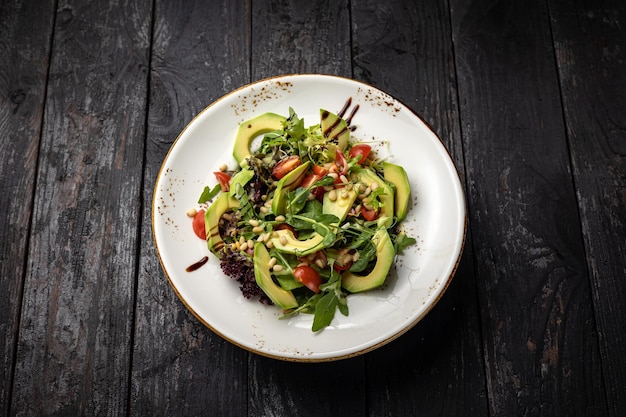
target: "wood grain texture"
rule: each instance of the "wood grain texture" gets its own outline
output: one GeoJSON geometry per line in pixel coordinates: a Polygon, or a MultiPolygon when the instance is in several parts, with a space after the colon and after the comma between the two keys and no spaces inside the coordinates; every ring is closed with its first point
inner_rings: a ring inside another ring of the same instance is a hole
{"type": "Polygon", "coordinates": [[[10,393],[15,355],[15,347],[21,302],[35,181],[35,177],[43,116],[43,106],[46,88],[52,30],[54,17],[52,3],[46,4],[30,1],[3,2],[0,6],[0,149],[0,239],[0,286],[3,290],[0,296],[0,351],[2,355],[0,366],[0,415],[8,415],[10,393]]]}
{"type": "Polygon", "coordinates": [[[350,57],[350,27],[348,1],[317,0],[313,1],[295,0],[263,0],[252,2],[252,30],[251,70],[252,80],[284,74],[299,73],[316,73],[351,76],[350,57]]]}
{"type": "Polygon", "coordinates": [[[554,42],[562,90],[563,104],[585,244],[602,356],[602,366],[610,415],[623,415],[626,405],[626,338],[623,330],[626,319],[626,226],[626,111],[626,50],[626,32],[623,27],[626,16],[626,4],[622,1],[579,1],[573,2],[549,1],[553,26],[554,42]]]}
{"type": "Polygon", "coordinates": [[[172,2],[157,1],[155,10],[145,171],[144,176],[142,241],[140,257],[135,338],[131,387],[131,415],[168,416],[173,415],[238,416],[247,415],[247,353],[214,334],[194,317],[176,295],[160,266],[152,239],[151,220],[152,190],[165,155],[181,130],[201,110],[219,97],[249,81],[250,30],[248,2],[225,0],[208,7],[201,1],[172,2]]]}
{"type": "MultiPolygon", "coordinates": [[[[476,287],[473,271],[471,241],[469,237],[459,269],[443,298],[433,310],[408,333],[392,344],[376,351],[367,357],[369,403],[369,415],[378,416],[421,415],[460,416],[482,416],[488,414],[476,287]]],[[[355,67],[355,76],[388,92],[405,103],[430,124],[450,151],[463,179],[464,167],[459,121],[449,13],[447,2],[385,2],[353,0],[353,44],[355,67]]]]}
{"type": "Polygon", "coordinates": [[[482,316],[488,391],[491,415],[580,416],[601,415],[606,406],[591,298],[574,189],[571,175],[546,4],[539,1],[524,2],[451,0],[452,26],[459,87],[460,114],[470,198],[469,202],[482,316]]]}
{"type": "Polygon", "coordinates": [[[148,1],[130,1],[123,4],[95,2],[59,2],[57,12],[36,190],[31,240],[25,284],[11,415],[123,415],[126,410],[126,389],[129,373],[139,212],[143,151],[149,39],[148,33],[150,10],[148,1]]]}

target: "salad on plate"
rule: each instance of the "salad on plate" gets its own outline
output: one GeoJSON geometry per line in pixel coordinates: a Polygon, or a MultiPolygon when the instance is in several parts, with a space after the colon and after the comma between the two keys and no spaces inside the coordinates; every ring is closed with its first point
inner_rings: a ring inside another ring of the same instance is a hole
{"type": "Polygon", "coordinates": [[[319,124],[307,126],[291,107],[288,116],[271,113],[264,113],[241,123],[236,136],[233,152],[238,167],[230,169],[224,164],[214,174],[218,185],[205,187],[198,201],[201,207],[190,212],[194,231],[198,237],[206,240],[208,248],[219,259],[222,272],[238,282],[242,293],[247,298],[258,298],[261,302],[275,305],[284,311],[281,319],[302,313],[313,314],[312,331],[317,332],[331,324],[337,310],[347,317],[349,294],[373,290],[384,284],[391,269],[396,255],[416,241],[403,231],[401,223],[406,215],[410,199],[410,188],[405,168],[379,158],[370,144],[351,140],[351,120],[358,107],[345,119],[346,107],[336,114],[321,108],[319,124]]]}

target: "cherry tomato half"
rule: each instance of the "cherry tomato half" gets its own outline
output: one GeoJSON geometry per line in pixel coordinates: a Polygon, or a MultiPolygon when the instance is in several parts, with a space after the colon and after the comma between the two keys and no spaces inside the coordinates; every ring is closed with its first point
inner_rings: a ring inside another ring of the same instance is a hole
{"type": "Polygon", "coordinates": [[[360,213],[364,219],[368,221],[372,221],[374,220],[378,217],[379,211],[379,210],[368,209],[364,207],[362,207],[360,213]]]}
{"type": "Polygon", "coordinates": [[[319,181],[322,177],[317,175],[314,172],[313,174],[309,174],[305,176],[299,185],[299,187],[306,188],[311,187],[315,182],[319,181]]]}
{"type": "Polygon", "coordinates": [[[355,158],[361,156],[357,163],[361,164],[366,160],[369,155],[371,151],[371,146],[370,146],[366,144],[357,144],[350,149],[348,153],[350,157],[351,158],[355,158]]]}
{"type": "Polygon", "coordinates": [[[292,155],[283,159],[276,164],[272,170],[272,174],[276,179],[280,179],[286,175],[301,164],[300,156],[296,155],[292,155]]]}
{"type": "Polygon", "coordinates": [[[220,186],[222,192],[228,192],[230,189],[230,182],[231,176],[227,173],[219,171],[218,172],[214,172],[214,174],[220,186]]]}
{"type": "Polygon", "coordinates": [[[322,283],[320,275],[316,270],[309,266],[305,265],[301,265],[296,268],[293,273],[295,278],[304,285],[315,293],[319,293],[320,291],[319,287],[322,283]]]}
{"type": "Polygon", "coordinates": [[[314,174],[319,176],[321,178],[327,175],[329,171],[327,168],[318,165],[314,165],[312,169],[314,174]]]}
{"type": "Polygon", "coordinates": [[[201,239],[206,240],[205,219],[204,220],[205,214],[205,210],[202,209],[197,211],[193,218],[192,225],[194,233],[201,239]]]}

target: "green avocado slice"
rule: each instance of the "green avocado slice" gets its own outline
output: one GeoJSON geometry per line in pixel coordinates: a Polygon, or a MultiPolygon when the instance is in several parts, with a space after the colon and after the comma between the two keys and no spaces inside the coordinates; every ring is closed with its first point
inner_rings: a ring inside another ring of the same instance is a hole
{"type": "Polygon", "coordinates": [[[349,190],[346,188],[338,189],[336,191],[337,196],[335,200],[331,201],[329,192],[325,192],[323,199],[323,208],[322,210],[324,214],[331,214],[337,216],[340,224],[343,220],[344,221],[352,206],[358,194],[354,189],[349,190]]]}
{"type": "Polygon", "coordinates": [[[350,136],[350,130],[345,120],[337,115],[327,110],[320,109],[320,125],[323,136],[329,141],[336,142],[342,153],[346,149],[350,136]]]}
{"type": "Polygon", "coordinates": [[[272,202],[272,212],[277,215],[285,214],[286,206],[286,193],[295,189],[302,181],[311,163],[310,161],[306,161],[306,162],[298,166],[278,181],[276,190],[275,190],[272,202]]]}
{"type": "Polygon", "coordinates": [[[394,185],[395,189],[394,210],[398,222],[402,221],[406,216],[408,206],[410,199],[410,187],[407,174],[404,168],[401,166],[385,161],[383,165],[384,176],[385,180],[394,185]]]}
{"type": "Polygon", "coordinates": [[[241,123],[238,130],[233,151],[233,155],[238,164],[243,167],[247,165],[246,159],[251,155],[250,145],[254,138],[262,134],[277,130],[281,130],[286,122],[286,117],[274,113],[268,112],[255,117],[241,123]]]}
{"type": "Polygon", "coordinates": [[[394,190],[390,185],[371,169],[367,168],[363,168],[356,174],[358,179],[363,185],[371,187],[372,183],[376,183],[378,187],[382,187],[384,193],[379,196],[380,200],[382,203],[380,217],[385,217],[391,220],[394,215],[394,190]]]}
{"type": "Polygon", "coordinates": [[[208,249],[217,254],[222,247],[223,247],[224,243],[219,232],[219,221],[223,214],[230,209],[235,208],[239,206],[239,201],[233,197],[228,193],[221,193],[211,205],[205,213],[205,229],[207,233],[207,243],[208,249]]]}
{"type": "Polygon", "coordinates": [[[297,240],[290,229],[281,229],[273,232],[270,241],[276,249],[281,252],[293,254],[300,256],[308,255],[308,254],[316,252],[323,249],[323,243],[324,237],[316,233],[312,237],[306,240],[297,240]]]}
{"type": "Polygon", "coordinates": [[[255,278],[257,284],[272,301],[276,305],[283,309],[291,309],[297,307],[298,303],[295,297],[291,291],[288,291],[275,284],[272,278],[269,266],[270,260],[270,255],[263,243],[257,241],[254,246],[254,258],[253,258],[255,278]]]}
{"type": "Polygon", "coordinates": [[[363,276],[355,274],[349,271],[344,272],[342,276],[342,287],[352,293],[356,293],[369,290],[381,286],[385,281],[394,260],[395,252],[393,244],[386,229],[381,227],[375,233],[372,240],[376,247],[377,259],[373,270],[368,274],[363,276]]]}

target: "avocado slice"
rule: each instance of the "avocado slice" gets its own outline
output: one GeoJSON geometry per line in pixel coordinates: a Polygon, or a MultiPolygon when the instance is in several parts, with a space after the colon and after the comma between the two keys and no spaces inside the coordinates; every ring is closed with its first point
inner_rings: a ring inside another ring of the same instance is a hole
{"type": "Polygon", "coordinates": [[[378,187],[382,187],[385,193],[379,196],[382,203],[380,217],[385,217],[392,219],[394,212],[394,191],[390,185],[372,170],[369,168],[363,168],[357,172],[357,177],[360,182],[367,186],[371,186],[372,183],[377,183],[378,187]]]}
{"type": "Polygon", "coordinates": [[[375,232],[372,240],[376,247],[377,258],[376,263],[372,271],[365,276],[357,275],[349,271],[344,272],[342,276],[342,287],[351,293],[355,293],[369,290],[381,286],[385,281],[389,271],[393,263],[395,252],[393,244],[386,229],[382,227],[375,232]]]}
{"type": "Polygon", "coordinates": [[[306,174],[311,162],[307,161],[294,169],[278,181],[274,194],[272,202],[272,212],[277,215],[284,214],[286,209],[286,195],[288,191],[291,191],[299,185],[306,174]]]}
{"type": "Polygon", "coordinates": [[[291,309],[298,306],[298,302],[292,292],[283,289],[274,283],[271,274],[269,266],[270,256],[268,251],[262,242],[256,242],[254,246],[254,255],[253,259],[255,278],[257,284],[272,301],[276,305],[283,309],[291,309]]]}
{"type": "Polygon", "coordinates": [[[219,220],[226,211],[239,206],[239,201],[237,200],[228,193],[221,193],[208,209],[205,214],[205,229],[207,232],[207,243],[208,249],[215,253],[216,253],[223,247],[224,243],[219,232],[219,220]]]}
{"type": "Polygon", "coordinates": [[[286,122],[286,118],[275,113],[267,112],[245,121],[240,124],[235,140],[233,155],[238,164],[243,167],[247,165],[246,159],[251,155],[250,146],[253,139],[262,134],[277,130],[281,130],[286,122]]]}
{"type": "Polygon", "coordinates": [[[292,231],[288,229],[273,231],[270,241],[276,249],[281,252],[293,254],[300,256],[308,255],[308,254],[316,252],[323,249],[323,242],[324,238],[320,234],[314,233],[312,238],[302,241],[295,238],[292,231]]]}
{"type": "Polygon", "coordinates": [[[339,218],[339,223],[341,223],[346,217],[356,198],[358,193],[354,189],[350,190],[343,188],[343,189],[336,189],[337,197],[334,202],[330,200],[328,192],[325,193],[323,199],[323,206],[322,210],[323,214],[332,214],[339,218]],[[345,192],[348,196],[344,198],[341,194],[345,192]]]}
{"type": "Polygon", "coordinates": [[[407,174],[404,168],[401,166],[385,161],[383,162],[384,178],[395,187],[394,212],[398,222],[402,221],[406,216],[408,206],[410,199],[410,187],[407,174]]]}
{"type": "Polygon", "coordinates": [[[330,141],[336,141],[341,151],[345,151],[350,137],[350,130],[345,120],[337,115],[327,110],[320,109],[320,125],[323,136],[330,141]]]}

